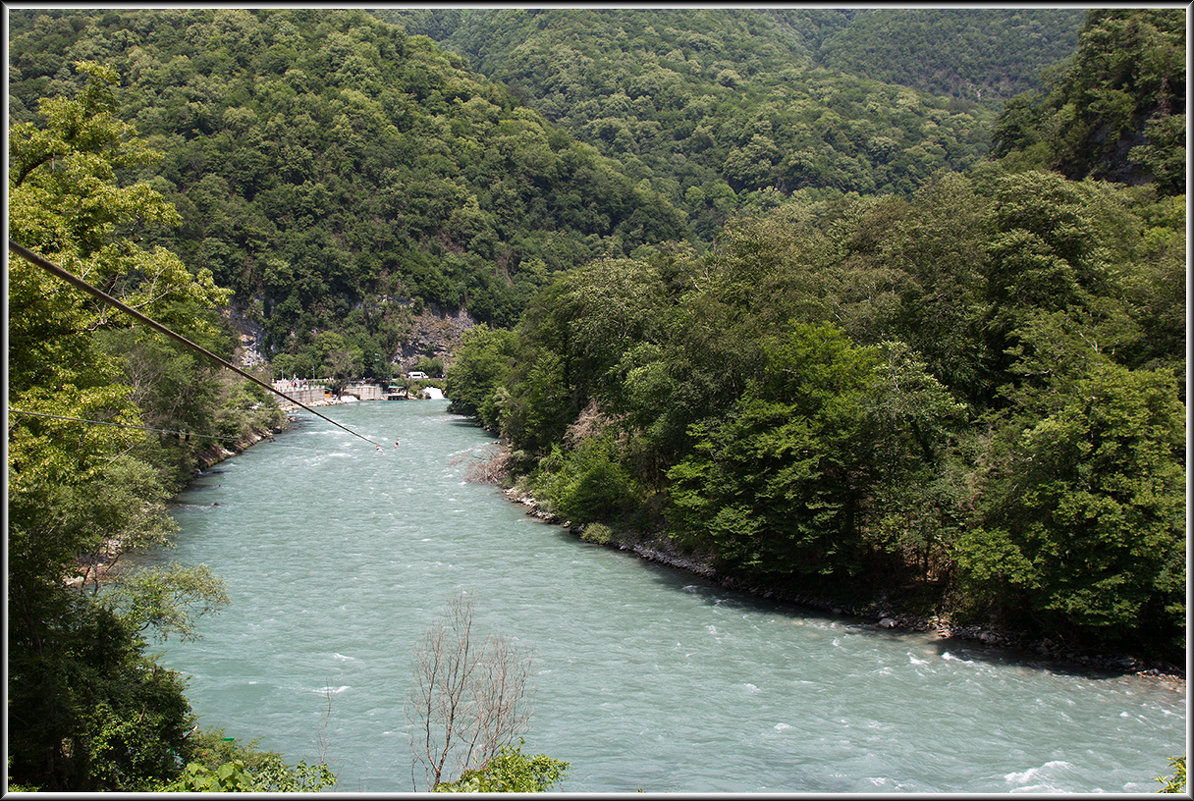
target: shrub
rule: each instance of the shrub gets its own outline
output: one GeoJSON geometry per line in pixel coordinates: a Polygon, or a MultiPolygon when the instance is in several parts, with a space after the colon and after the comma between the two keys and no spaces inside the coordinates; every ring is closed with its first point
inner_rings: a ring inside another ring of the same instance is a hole
{"type": "Polygon", "coordinates": [[[550,504],[555,513],[578,524],[615,519],[628,514],[637,507],[639,491],[629,473],[619,460],[616,445],[612,437],[607,435],[585,439],[573,450],[565,450],[555,445],[551,454],[542,461],[531,482],[535,497],[550,504]]]}
{"type": "Polygon", "coordinates": [[[466,771],[456,781],[439,783],[434,787],[434,792],[512,792],[516,793],[543,792],[562,779],[570,764],[544,755],[525,756],[520,749],[525,742],[521,741],[517,747],[504,746],[497,755],[480,768],[466,771]]]}
{"type": "Polygon", "coordinates": [[[590,523],[585,526],[580,535],[583,541],[601,545],[609,545],[613,539],[613,532],[611,528],[601,523],[590,523]]]}

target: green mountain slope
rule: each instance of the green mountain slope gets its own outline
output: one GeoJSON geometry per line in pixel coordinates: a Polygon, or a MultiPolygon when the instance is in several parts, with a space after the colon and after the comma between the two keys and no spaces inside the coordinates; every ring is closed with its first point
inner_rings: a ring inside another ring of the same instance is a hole
{"type": "Polygon", "coordinates": [[[630,174],[645,178],[688,212],[698,234],[710,238],[736,205],[774,206],[776,194],[805,189],[909,194],[939,168],[966,169],[986,153],[991,113],[1015,93],[1039,86],[1039,71],[1072,53],[1083,18],[1081,10],[913,9],[797,9],[416,9],[374,11],[465,55],[482,74],[508,85],[543,114],[622,163],[630,174]]]}
{"type": "Polygon", "coordinates": [[[10,112],[14,122],[35,120],[38,97],[78,93],[70,62],[85,58],[113,66],[123,78],[118,97],[122,114],[165,159],[139,173],[182,212],[182,226],[155,234],[196,270],[207,266],[265,328],[273,348],[316,356],[315,332],[337,330],[369,374],[380,356],[396,352],[420,303],[466,309],[477,319],[509,324],[530,295],[550,274],[603,254],[628,254],[640,245],[686,236],[685,218],[665,198],[519,104],[506,90],[469,72],[462,59],[363,12],[315,10],[179,10],[140,11],[13,11],[10,22],[10,112]]]}
{"type": "Polygon", "coordinates": [[[927,8],[909,9],[883,8],[858,11],[847,24],[828,34],[814,55],[820,65],[850,74],[862,75],[940,95],[962,97],[995,108],[1017,93],[1041,87],[1040,72],[1072,54],[1086,13],[1078,8],[927,8]]]}
{"type": "Polygon", "coordinates": [[[964,169],[985,155],[992,111],[966,99],[931,96],[915,90],[818,67],[815,52],[822,34],[849,22],[850,16],[831,10],[795,10],[787,16],[733,9],[558,9],[539,11],[474,9],[462,11],[377,11],[379,15],[443,37],[444,45],[464,54],[485,75],[510,86],[544,115],[622,163],[628,174],[645,179],[688,212],[699,235],[710,238],[737,203],[774,204],[776,190],[783,193],[806,189],[908,194],[940,168],[964,169]]]}
{"type": "Polygon", "coordinates": [[[1166,194],[1184,194],[1186,181],[1186,109],[1185,10],[1176,8],[1143,9],[1103,9],[1092,11],[1083,27],[1076,54],[1055,71],[1045,92],[1024,93],[1008,103],[997,122],[995,156],[1009,157],[1023,166],[1053,168],[1072,179],[1093,178],[1134,184],[1154,183],[1166,194]]]}

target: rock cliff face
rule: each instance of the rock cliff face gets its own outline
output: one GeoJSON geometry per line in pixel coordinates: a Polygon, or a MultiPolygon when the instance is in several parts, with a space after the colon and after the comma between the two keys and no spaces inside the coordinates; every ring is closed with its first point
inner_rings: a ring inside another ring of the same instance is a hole
{"type": "Polygon", "coordinates": [[[238,347],[233,362],[244,368],[248,368],[266,364],[267,360],[260,349],[265,341],[265,331],[259,324],[247,317],[241,308],[234,306],[221,310],[222,315],[232,327],[238,336],[238,347]]]}
{"type": "MultiPolygon", "coordinates": [[[[447,367],[451,355],[460,341],[463,332],[476,325],[477,321],[465,310],[445,311],[429,304],[416,314],[410,307],[410,323],[404,339],[395,353],[391,354],[391,360],[399,371],[404,372],[414,369],[422,358],[440,358],[447,367]]],[[[224,317],[236,332],[239,343],[235,363],[244,368],[266,365],[268,361],[264,353],[265,329],[245,314],[242,308],[230,307],[221,311],[224,317]]]]}
{"type": "Polygon", "coordinates": [[[402,344],[398,353],[393,356],[394,363],[404,371],[414,369],[420,358],[442,358],[446,369],[450,361],[450,355],[459,343],[463,332],[478,324],[465,309],[447,312],[429,305],[422,311],[414,316],[406,340],[402,344]]]}

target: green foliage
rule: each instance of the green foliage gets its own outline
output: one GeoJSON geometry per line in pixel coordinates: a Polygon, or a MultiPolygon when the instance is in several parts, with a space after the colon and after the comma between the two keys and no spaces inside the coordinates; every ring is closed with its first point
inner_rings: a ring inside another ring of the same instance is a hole
{"type": "Polygon", "coordinates": [[[416,369],[423,372],[432,378],[443,376],[444,372],[443,360],[440,358],[422,357],[415,365],[416,369]]]}
{"type": "Polygon", "coordinates": [[[821,42],[817,56],[819,62],[829,68],[916,88],[930,93],[969,99],[994,108],[1013,95],[1038,86],[1039,71],[1072,54],[1083,19],[1082,9],[1009,8],[930,8],[904,9],[865,9],[851,15],[849,23],[833,31],[821,42]]]}
{"type": "Polygon", "coordinates": [[[125,623],[108,611],[77,596],[44,592],[35,607],[28,593],[16,600],[10,620],[9,662],[10,777],[45,790],[149,790],[159,778],[173,776],[179,768],[179,756],[187,753],[187,734],[195,721],[185,697],[183,677],[142,657],[138,641],[125,623]],[[42,615],[36,627],[24,619],[33,614],[42,615]]]}
{"type": "MultiPolygon", "coordinates": [[[[378,11],[379,16],[413,26],[467,56],[482,74],[510,86],[546,117],[621,164],[622,171],[685,210],[698,238],[711,240],[732,209],[777,189],[785,193],[804,187],[830,187],[844,191],[909,193],[939,168],[964,169],[986,153],[985,127],[993,112],[970,99],[969,86],[957,85],[958,97],[945,98],[874,80],[877,68],[842,69],[840,62],[858,63],[869,42],[830,44],[880,11],[704,9],[609,9],[485,10],[462,11],[378,11]],[[829,49],[830,70],[820,66],[818,44],[829,49]]],[[[942,11],[917,32],[932,38],[934,51],[951,35],[959,43],[946,52],[1017,53],[1022,65],[1024,51],[1010,46],[969,48],[951,21],[959,12],[942,11]]],[[[1030,36],[1034,16],[1024,13],[1019,25],[971,25],[970,38],[1030,36]]],[[[900,77],[926,72],[920,51],[916,59],[883,58],[884,66],[895,64],[900,77]]],[[[977,85],[1000,83],[1005,72],[977,64],[967,76],[977,85]]],[[[1064,56],[1067,51],[1054,46],[1039,49],[1043,58],[1064,56]]],[[[912,55],[905,38],[895,45],[912,55]]],[[[884,28],[884,41],[896,39],[884,28]]]]}
{"type": "Polygon", "coordinates": [[[933,524],[917,506],[925,503],[924,484],[932,479],[960,409],[947,392],[901,344],[855,349],[841,331],[825,325],[794,324],[788,337],[769,348],[764,378],[751,386],[724,419],[692,427],[696,452],[670,470],[672,509],[670,516],[686,544],[718,555],[728,569],[766,574],[856,574],[864,567],[866,532],[886,526],[886,547],[925,548],[923,528],[933,524]]]}
{"type": "Polygon", "coordinates": [[[273,395],[257,384],[238,379],[229,380],[228,374],[224,374],[220,392],[221,406],[214,412],[215,423],[220,434],[245,440],[252,434],[275,430],[285,424],[286,414],[280,410],[273,395]]]}
{"type": "Polygon", "coordinates": [[[1099,9],[1088,12],[1075,55],[1056,70],[1046,94],[1021,98],[1008,105],[996,125],[994,153],[1020,161],[1019,151],[1033,151],[1028,164],[1058,170],[1071,179],[1090,177],[1129,183],[1154,182],[1164,194],[1185,194],[1185,146],[1185,14],[1180,8],[1137,9],[1099,9]]]}
{"type": "MultiPolygon", "coordinates": [[[[538,296],[528,309],[522,326],[536,351],[529,373],[516,367],[513,380],[533,385],[542,378],[535,368],[558,370],[561,378],[559,389],[567,395],[570,416],[586,407],[592,399],[605,403],[612,395],[608,388],[620,384],[619,364],[625,351],[638,341],[658,339],[662,334],[657,311],[665,290],[660,274],[648,261],[626,259],[598,259],[560,278],[538,296]]],[[[560,428],[545,429],[535,425],[527,431],[527,440],[516,438],[510,428],[503,430],[518,447],[536,447],[563,434],[560,428]]]]}
{"type": "Polygon", "coordinates": [[[641,493],[626,468],[621,464],[619,449],[610,433],[586,438],[576,446],[565,450],[557,447],[541,462],[538,470],[529,477],[529,487],[535,496],[547,502],[554,512],[576,524],[631,515],[638,506],[641,493]]]}
{"type": "Polygon", "coordinates": [[[226,762],[214,768],[193,762],[186,765],[181,776],[173,782],[157,789],[162,792],[260,792],[281,793],[320,792],[335,785],[336,778],[324,764],[309,766],[302,761],[292,766],[285,765],[279,758],[270,761],[253,771],[248,770],[240,760],[226,762]]]}
{"type": "Polygon", "coordinates": [[[501,329],[491,329],[483,323],[465,332],[454,354],[454,360],[446,373],[446,394],[451,399],[450,412],[476,417],[485,428],[496,429],[499,422],[495,391],[505,383],[513,368],[515,338],[512,332],[501,329]]]}
{"type": "Polygon", "coordinates": [[[562,779],[570,764],[541,754],[529,756],[522,753],[522,746],[526,742],[521,740],[519,746],[505,746],[482,767],[465,771],[458,780],[436,784],[433,792],[501,792],[524,793],[545,792],[562,779]]]}
{"type": "Polygon", "coordinates": [[[220,609],[230,603],[221,581],[213,575],[205,564],[187,568],[176,562],[164,567],[142,568],[123,574],[104,600],[134,631],[144,632],[152,628],[162,640],[175,633],[184,640],[192,640],[198,637],[194,625],[194,618],[220,609]]]}
{"type": "Polygon", "coordinates": [[[1175,793],[1185,793],[1187,784],[1186,773],[1186,760],[1185,756],[1170,758],[1170,767],[1174,771],[1171,777],[1158,777],[1156,781],[1161,782],[1164,786],[1156,792],[1175,793]]]}
{"type": "Polygon", "coordinates": [[[1121,642],[1132,634],[1178,631],[1184,616],[1184,561],[1185,475],[1180,456],[1184,442],[1184,405],[1179,401],[1172,377],[1106,364],[1080,381],[1059,410],[1024,430],[1010,448],[1006,465],[989,477],[990,487],[984,494],[984,529],[962,539],[960,564],[966,582],[973,587],[993,586],[994,591],[1053,630],[1077,630],[1110,642],[1121,642]]]}
{"type": "Polygon", "coordinates": [[[162,788],[163,791],[202,792],[253,792],[254,784],[252,777],[245,772],[243,763],[236,761],[223,764],[214,770],[197,763],[188,763],[179,779],[162,788]]]}
{"type": "MultiPolygon", "coordinates": [[[[201,568],[153,574],[128,574],[125,584],[108,585],[119,556],[128,549],[163,543],[175,527],[164,506],[193,455],[165,447],[141,430],[97,425],[79,420],[139,426],[147,423],[207,432],[217,427],[214,408],[221,396],[209,367],[131,328],[128,320],[16,257],[7,274],[13,313],[10,318],[9,400],[12,409],[57,417],[12,414],[8,435],[8,527],[10,776],[16,783],[50,791],[146,791],[176,775],[188,757],[193,720],[182,677],[143,656],[145,626],[187,635],[193,633],[182,607],[194,600],[214,604],[224,600],[216,582],[201,568]]],[[[148,242],[179,217],[158,191],[128,175],[155,155],[117,116],[114,71],[82,58],[73,64],[86,81],[82,90],[42,102],[34,119],[15,123],[10,130],[9,218],[11,237],[166,324],[226,354],[232,349],[210,309],[228,299],[205,269],[192,273],[174,253],[148,242]]]]}
{"type": "Polygon", "coordinates": [[[224,729],[210,728],[196,731],[190,736],[191,760],[177,779],[160,789],[167,791],[317,792],[334,786],[336,779],[325,763],[309,765],[303,760],[288,766],[279,753],[259,750],[256,739],[245,743],[225,735],[224,729]]]}
{"type": "Polygon", "coordinates": [[[1184,464],[1174,425],[1184,415],[1180,378],[1184,373],[1184,218],[1179,203],[1154,191],[990,166],[967,175],[941,173],[909,199],[806,195],[726,226],[713,250],[662,249],[627,262],[599,263],[558,280],[533,300],[509,343],[508,371],[491,396],[523,485],[548,509],[578,524],[613,523],[670,532],[678,543],[730,570],[863,597],[915,594],[926,610],[1013,623],[1028,632],[1062,634],[1078,642],[1180,651],[1181,569],[1184,464]]]}
{"type": "Polygon", "coordinates": [[[526,360],[520,360],[514,373],[505,385],[495,392],[494,403],[498,411],[501,435],[514,445],[517,451],[544,452],[562,436],[574,413],[574,406],[569,389],[564,358],[552,349],[528,353],[526,360]]]}
{"type": "Polygon", "coordinates": [[[580,535],[582,540],[595,544],[602,545],[608,545],[613,541],[614,537],[613,531],[609,526],[599,523],[590,523],[585,525],[580,535]]]}

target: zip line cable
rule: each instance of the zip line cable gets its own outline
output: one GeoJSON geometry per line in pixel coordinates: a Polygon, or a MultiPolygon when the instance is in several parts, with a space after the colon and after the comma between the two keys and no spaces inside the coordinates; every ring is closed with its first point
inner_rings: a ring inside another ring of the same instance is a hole
{"type": "Polygon", "coordinates": [[[194,351],[295,404],[358,438],[375,445],[378,450],[384,453],[381,445],[350,429],[291,397],[154,320],[148,317],[41,256],[10,240],[8,242],[9,250],[34,265],[39,267],[123,312],[138,321],[168,336],[194,351]]]}
{"type": "Polygon", "coordinates": [[[9,408],[8,413],[37,416],[39,417],[80,422],[131,429],[135,429],[167,434],[174,434],[189,440],[190,436],[229,441],[237,441],[238,438],[181,431],[162,429],[135,425],[65,416],[18,410],[9,408]]]}

